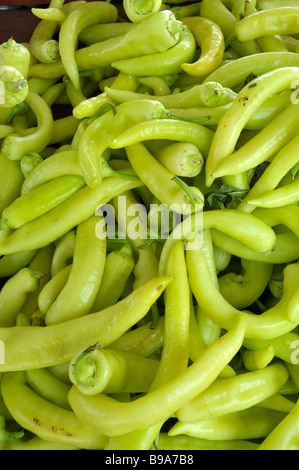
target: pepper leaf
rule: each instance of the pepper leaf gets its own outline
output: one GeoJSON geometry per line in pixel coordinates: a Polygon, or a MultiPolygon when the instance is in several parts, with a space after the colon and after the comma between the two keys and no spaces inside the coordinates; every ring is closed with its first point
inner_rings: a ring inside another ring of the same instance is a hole
{"type": "Polygon", "coordinates": [[[253,175],[250,182],[250,186],[253,187],[260,178],[270,164],[269,162],[264,162],[257,166],[253,175]]]}
{"type": "Polygon", "coordinates": [[[209,210],[226,209],[235,207],[246,194],[249,191],[236,188],[226,185],[222,185],[217,191],[206,195],[205,205],[204,209],[209,210]]]}

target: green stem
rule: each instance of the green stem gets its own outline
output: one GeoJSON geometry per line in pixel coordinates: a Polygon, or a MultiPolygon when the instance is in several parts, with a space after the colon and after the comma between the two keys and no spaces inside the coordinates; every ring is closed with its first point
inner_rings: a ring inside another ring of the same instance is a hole
{"type": "Polygon", "coordinates": [[[167,118],[174,119],[187,122],[192,122],[202,124],[207,124],[211,118],[210,114],[205,117],[198,117],[198,118],[180,115],[175,114],[173,113],[167,112],[167,118]]]}
{"type": "Polygon", "coordinates": [[[5,420],[3,416],[0,416],[0,443],[3,442],[22,438],[24,434],[24,432],[22,431],[10,432],[5,429],[5,420]]]}
{"type": "Polygon", "coordinates": [[[191,204],[195,206],[197,204],[202,204],[203,201],[199,199],[186,183],[178,177],[176,176],[172,178],[172,179],[180,188],[184,190],[190,199],[191,200],[191,204]]]}
{"type": "Polygon", "coordinates": [[[140,178],[136,175],[131,175],[119,172],[112,169],[111,168],[106,160],[102,157],[100,160],[101,165],[101,169],[103,178],[116,176],[116,177],[128,180],[139,180],[140,178]]]}
{"type": "Polygon", "coordinates": [[[102,105],[93,116],[87,119],[87,121],[88,125],[104,114],[104,112],[108,110],[108,109],[112,109],[114,116],[116,116],[116,109],[115,105],[109,102],[107,102],[102,105]]]}
{"type": "Polygon", "coordinates": [[[237,40],[237,36],[234,34],[231,35],[226,39],[225,44],[225,50],[229,47],[232,42],[237,40]]]}
{"type": "Polygon", "coordinates": [[[8,125],[11,123],[15,116],[24,114],[29,110],[29,106],[25,103],[23,102],[19,104],[15,106],[14,106],[5,122],[6,125],[8,125]]]}

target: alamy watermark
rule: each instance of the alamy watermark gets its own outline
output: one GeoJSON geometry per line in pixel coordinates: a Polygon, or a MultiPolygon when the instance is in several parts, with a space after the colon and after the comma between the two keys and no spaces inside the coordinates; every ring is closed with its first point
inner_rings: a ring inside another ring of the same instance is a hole
{"type": "Polygon", "coordinates": [[[120,240],[125,240],[127,237],[132,240],[144,240],[145,244],[149,240],[165,241],[170,238],[185,241],[185,250],[193,250],[201,248],[203,235],[203,204],[185,204],[182,206],[175,204],[168,206],[164,204],[151,204],[148,210],[143,204],[135,203],[127,206],[127,200],[126,196],[118,196],[116,206],[108,204],[99,207],[96,212],[96,216],[101,216],[96,228],[96,234],[99,239],[120,240]]]}

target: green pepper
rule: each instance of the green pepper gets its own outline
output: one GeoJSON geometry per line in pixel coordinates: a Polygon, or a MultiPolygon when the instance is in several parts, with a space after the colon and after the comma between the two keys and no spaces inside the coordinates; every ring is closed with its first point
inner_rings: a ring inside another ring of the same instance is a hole
{"type": "Polygon", "coordinates": [[[48,212],[78,192],[82,188],[86,185],[82,177],[67,175],[51,181],[33,190],[17,199],[8,207],[2,212],[1,228],[12,228],[16,229],[48,212]]]}
{"type": "Polygon", "coordinates": [[[23,102],[26,98],[28,93],[28,82],[23,76],[16,68],[6,65],[2,65],[0,68],[0,109],[5,108],[9,110],[16,105],[23,102]]]}
{"type": "Polygon", "coordinates": [[[13,160],[21,160],[24,155],[28,153],[34,152],[38,153],[46,147],[51,141],[53,129],[53,118],[51,109],[40,96],[33,92],[29,92],[25,100],[25,102],[32,110],[36,116],[37,122],[37,126],[33,132],[25,136],[15,135],[10,135],[6,137],[2,145],[2,151],[7,157],[13,160]]]}
{"type": "Polygon", "coordinates": [[[245,321],[237,321],[234,328],[211,346],[207,350],[196,362],[170,381],[144,396],[128,403],[121,403],[103,394],[99,394],[93,397],[87,397],[83,395],[73,386],[68,396],[70,403],[75,412],[83,422],[87,422],[105,435],[116,436],[157,424],[166,419],[176,410],[180,407],[180,403],[185,403],[190,401],[194,395],[205,389],[214,379],[239,349],[242,342],[245,329],[245,321]]]}
{"type": "Polygon", "coordinates": [[[29,249],[37,249],[50,244],[67,233],[87,218],[95,214],[98,207],[129,189],[135,188],[143,184],[139,181],[133,180],[126,180],[115,177],[111,177],[105,179],[101,185],[96,188],[85,187],[45,214],[32,221],[25,224],[21,227],[11,233],[7,230],[0,232],[0,253],[5,254],[10,254],[15,252],[26,251],[29,249]]]}
{"type": "MultiPolygon", "coordinates": [[[[118,60],[125,58],[142,56],[144,55],[166,50],[174,45],[178,42],[180,32],[182,29],[182,23],[176,19],[173,13],[168,10],[164,10],[147,19],[122,35],[105,41],[93,44],[90,46],[77,50],[75,54],[78,70],[89,70],[96,67],[101,67],[109,65],[118,60]]],[[[29,72],[29,77],[37,76],[43,78],[57,78],[61,77],[66,73],[62,62],[59,60],[52,64],[37,64],[30,67],[29,72]]]]}
{"type": "Polygon", "coordinates": [[[50,308],[47,312],[45,319],[47,325],[51,325],[61,323],[71,319],[80,317],[86,315],[90,312],[95,300],[103,275],[106,258],[106,240],[104,236],[101,240],[97,235],[96,228],[99,218],[94,216],[81,223],[77,228],[75,248],[72,265],[67,282],[50,308]]]}
{"type": "Polygon", "coordinates": [[[34,271],[29,268],[23,268],[6,282],[0,293],[0,323],[1,327],[9,327],[14,325],[18,314],[20,312],[23,305],[29,292],[33,292],[38,289],[40,280],[42,278],[42,274],[34,271]]]}
{"type": "Polygon", "coordinates": [[[241,373],[233,377],[216,380],[204,393],[200,394],[193,400],[180,409],[178,409],[176,414],[180,422],[189,423],[201,421],[210,418],[214,418],[246,409],[259,404],[259,402],[277,393],[286,382],[289,377],[288,369],[282,363],[275,363],[263,369],[251,372],[241,373]]]}
{"type": "Polygon", "coordinates": [[[252,40],[263,36],[279,34],[295,34],[299,31],[298,18],[299,7],[292,7],[286,6],[257,12],[244,18],[235,25],[235,32],[236,36],[240,42],[252,40]]]}
{"type": "Polygon", "coordinates": [[[171,277],[161,277],[153,279],[113,306],[103,311],[88,315],[84,317],[70,320],[60,324],[45,327],[37,326],[0,328],[0,337],[5,345],[5,364],[0,365],[0,371],[24,370],[42,368],[67,363],[79,349],[89,348],[90,343],[95,344],[100,341],[103,347],[107,346],[115,341],[146,315],[151,306],[160,296],[168,284],[172,281],[171,277]]]}
{"type": "Polygon", "coordinates": [[[56,405],[41,397],[29,387],[24,371],[6,374],[1,384],[1,391],[5,402],[9,410],[11,410],[14,419],[27,429],[46,440],[72,445],[80,448],[97,449],[102,449],[107,440],[104,436],[81,424],[79,420],[71,410],[67,410],[56,405]],[[22,401],[18,400],[21,395],[23,397],[22,401]]]}
{"type": "Polygon", "coordinates": [[[27,79],[29,69],[30,61],[30,53],[28,49],[23,44],[17,43],[12,37],[6,42],[2,43],[0,46],[0,65],[3,66],[3,65],[10,66],[16,68],[23,77],[27,79]]]}
{"type": "MultiPolygon", "coordinates": [[[[277,92],[282,91],[286,88],[291,87],[291,85],[298,75],[298,68],[281,68],[265,74],[249,82],[241,91],[231,107],[222,118],[217,128],[207,160],[206,169],[207,186],[211,185],[215,178],[220,176],[243,173],[239,166],[234,165],[233,172],[229,167],[226,173],[217,171],[221,164],[226,165],[227,160],[234,159],[233,153],[238,139],[245,123],[249,118],[268,97],[277,92]],[[230,138],[227,138],[228,129],[231,129],[230,134],[230,138]]],[[[288,112],[296,114],[292,104],[290,110],[287,107],[288,112]]]]}
{"type": "Polygon", "coordinates": [[[116,303],[120,298],[125,288],[125,286],[129,277],[133,271],[135,266],[135,261],[133,255],[131,244],[125,243],[121,249],[116,251],[113,251],[107,255],[102,279],[91,311],[98,311],[108,307],[116,303]]]}
{"type": "Polygon", "coordinates": [[[261,409],[257,405],[253,407],[216,418],[210,418],[194,423],[176,423],[169,432],[170,436],[175,436],[179,434],[185,434],[202,439],[216,440],[221,440],[233,442],[236,440],[246,440],[264,438],[275,429],[278,424],[286,417],[285,413],[272,410],[261,409]],[[246,421],[246,426],[243,425],[246,421]]]}
{"type": "MultiPolygon", "coordinates": [[[[128,58],[121,60],[113,61],[111,65],[118,70],[125,73],[140,76],[145,76],[156,75],[163,76],[163,75],[180,73],[182,63],[192,61],[196,51],[196,42],[192,33],[186,28],[179,34],[179,38],[177,44],[170,48],[161,52],[150,53],[132,58],[128,58]]],[[[139,24],[142,25],[143,21],[139,24]]]]}
{"type": "Polygon", "coordinates": [[[118,351],[111,349],[98,348],[96,345],[78,353],[70,360],[69,375],[72,382],[84,395],[93,396],[99,393],[125,393],[123,392],[138,393],[147,392],[153,381],[159,365],[159,361],[153,359],[149,359],[126,351],[118,351]]]}
{"type": "Polygon", "coordinates": [[[67,15],[61,26],[59,34],[59,49],[61,60],[67,75],[76,89],[80,88],[79,76],[75,56],[75,50],[79,34],[87,27],[93,24],[104,23],[108,23],[116,21],[118,17],[118,12],[116,7],[109,3],[95,1],[78,5],[74,10],[67,15]]]}

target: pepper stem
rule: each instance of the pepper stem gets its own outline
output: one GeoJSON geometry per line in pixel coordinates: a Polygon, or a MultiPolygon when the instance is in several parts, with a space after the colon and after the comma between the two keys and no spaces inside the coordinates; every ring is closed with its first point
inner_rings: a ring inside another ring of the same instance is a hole
{"type": "Polygon", "coordinates": [[[111,109],[112,109],[114,116],[116,116],[116,106],[110,102],[106,102],[108,103],[104,103],[96,112],[93,116],[87,119],[88,126],[90,124],[98,118],[103,115],[106,110],[111,109]]]}
{"type": "Polygon", "coordinates": [[[184,190],[190,199],[191,200],[191,204],[195,206],[197,204],[202,204],[202,202],[195,194],[185,182],[178,177],[176,176],[175,175],[172,179],[180,188],[184,190]]]}
{"type": "Polygon", "coordinates": [[[27,85],[27,81],[24,79],[20,79],[16,81],[11,81],[6,83],[5,86],[8,91],[13,92],[19,92],[27,85]]]}
{"type": "Polygon", "coordinates": [[[5,418],[2,416],[0,416],[0,443],[3,442],[10,441],[15,439],[19,439],[23,437],[24,435],[24,431],[18,431],[10,432],[5,429],[5,418]]]}
{"type": "Polygon", "coordinates": [[[179,115],[173,113],[167,112],[167,118],[172,119],[181,120],[181,121],[198,123],[201,124],[207,124],[211,117],[210,115],[203,117],[196,118],[187,116],[179,115]]]}
{"type": "Polygon", "coordinates": [[[139,176],[135,175],[126,174],[118,171],[113,170],[109,165],[107,161],[102,157],[101,157],[100,161],[102,176],[103,178],[116,176],[114,177],[116,177],[128,180],[140,180],[139,176]]]}

